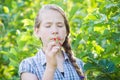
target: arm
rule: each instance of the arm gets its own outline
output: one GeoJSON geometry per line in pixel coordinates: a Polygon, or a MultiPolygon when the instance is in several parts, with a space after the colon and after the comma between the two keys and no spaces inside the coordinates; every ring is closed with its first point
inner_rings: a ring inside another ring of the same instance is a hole
{"type": "Polygon", "coordinates": [[[25,72],[26,73],[22,73],[21,76],[21,80],[38,80],[37,76],[31,73],[25,72]]]}
{"type": "MultiPolygon", "coordinates": [[[[42,80],[53,80],[54,79],[54,75],[55,69],[48,67],[46,67],[46,69],[44,73],[43,78],[42,80]]],[[[31,73],[25,72],[26,73],[22,73],[21,76],[21,80],[38,80],[37,76],[31,73]]]]}
{"type": "Polygon", "coordinates": [[[19,70],[18,73],[19,71],[20,80],[38,80],[38,78],[35,74],[35,70],[32,63],[32,59],[31,58],[27,58],[23,60],[22,60],[19,66],[19,70]]]}
{"type": "Polygon", "coordinates": [[[46,69],[43,76],[42,80],[53,80],[54,78],[55,69],[51,67],[51,68],[48,66],[46,66],[46,69]]]}
{"type": "Polygon", "coordinates": [[[45,53],[46,59],[46,64],[47,62],[46,67],[46,68],[42,78],[42,80],[53,80],[54,78],[54,74],[57,67],[57,64],[56,55],[58,52],[60,48],[60,47],[57,46],[55,42],[51,42],[47,45],[49,46],[45,49],[43,47],[43,49],[45,53]]]}

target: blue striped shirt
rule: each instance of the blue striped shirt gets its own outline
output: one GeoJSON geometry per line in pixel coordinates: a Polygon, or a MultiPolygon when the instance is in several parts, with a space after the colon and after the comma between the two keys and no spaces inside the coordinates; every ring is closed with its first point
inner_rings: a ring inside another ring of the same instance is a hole
{"type": "MultiPolygon", "coordinates": [[[[45,70],[46,64],[46,59],[45,55],[41,49],[35,56],[28,58],[24,59],[20,64],[19,69],[19,75],[24,72],[28,72],[34,74],[38,77],[39,80],[42,80],[42,77],[45,70]]],[[[58,69],[57,68],[54,74],[54,80],[81,80],[75,69],[72,65],[66,53],[64,52],[63,51],[64,59],[65,59],[63,64],[64,68],[64,77],[58,69]]],[[[83,70],[83,62],[79,59],[77,59],[77,63],[82,70],[83,70]]]]}

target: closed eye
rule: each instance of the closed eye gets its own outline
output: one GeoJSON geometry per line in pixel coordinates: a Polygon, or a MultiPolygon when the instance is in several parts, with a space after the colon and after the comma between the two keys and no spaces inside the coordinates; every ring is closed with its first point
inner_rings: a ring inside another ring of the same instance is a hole
{"type": "Polygon", "coordinates": [[[61,28],[62,27],[65,25],[61,24],[57,24],[57,26],[61,28]]]}
{"type": "Polygon", "coordinates": [[[48,28],[52,27],[49,25],[44,26],[47,28],[48,28]]]}
{"type": "Polygon", "coordinates": [[[59,28],[60,26],[60,28],[64,26],[60,25],[58,25],[59,28]]]}
{"type": "Polygon", "coordinates": [[[64,22],[57,22],[57,27],[61,27],[60,28],[64,27],[64,22]]]}
{"type": "Polygon", "coordinates": [[[45,28],[50,28],[52,24],[47,24],[46,23],[45,28]]]}
{"type": "Polygon", "coordinates": [[[47,28],[50,28],[52,26],[52,22],[47,22],[43,25],[47,28]]]}

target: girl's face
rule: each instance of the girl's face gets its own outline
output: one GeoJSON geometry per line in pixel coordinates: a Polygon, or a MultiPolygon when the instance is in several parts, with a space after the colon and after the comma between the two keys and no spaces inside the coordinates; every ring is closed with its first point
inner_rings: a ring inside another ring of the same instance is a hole
{"type": "Polygon", "coordinates": [[[40,29],[35,29],[35,31],[38,37],[40,37],[42,41],[43,45],[43,47],[46,47],[48,43],[52,41],[56,41],[56,45],[58,42],[61,46],[65,40],[65,39],[67,35],[67,33],[65,25],[63,16],[58,12],[54,10],[45,10],[40,14],[39,18],[40,16],[41,22],[39,28],[40,29]]]}

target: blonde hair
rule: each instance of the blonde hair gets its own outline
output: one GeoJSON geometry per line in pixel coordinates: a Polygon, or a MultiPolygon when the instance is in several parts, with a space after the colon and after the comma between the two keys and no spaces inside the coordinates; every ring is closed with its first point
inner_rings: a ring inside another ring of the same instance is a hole
{"type": "Polygon", "coordinates": [[[65,14],[63,9],[60,7],[54,4],[47,4],[49,5],[44,5],[40,10],[35,20],[35,26],[33,27],[38,28],[39,28],[41,22],[40,17],[40,12],[41,14],[43,10],[51,9],[57,11],[63,16],[65,25],[66,26],[67,34],[66,38],[63,44],[64,45],[62,45],[70,60],[72,64],[76,70],[76,71],[80,77],[81,78],[82,76],[82,80],[85,80],[84,75],[82,71],[79,67],[76,62],[76,60],[73,55],[70,44],[69,43],[68,34],[69,36],[70,31],[68,21],[65,14]]]}

